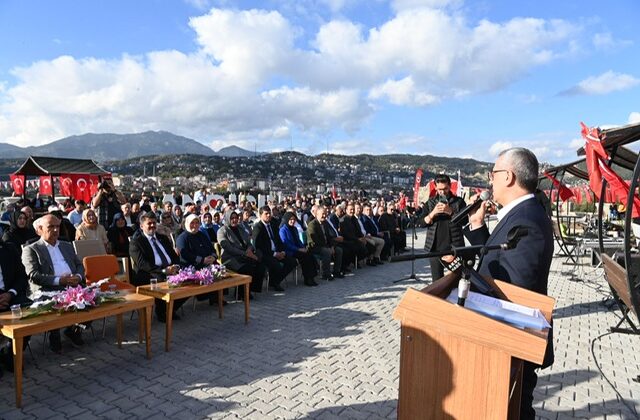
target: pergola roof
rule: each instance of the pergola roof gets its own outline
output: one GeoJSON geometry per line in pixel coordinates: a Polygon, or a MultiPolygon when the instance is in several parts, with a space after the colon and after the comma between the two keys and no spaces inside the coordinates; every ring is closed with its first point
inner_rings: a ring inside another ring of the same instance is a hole
{"type": "Polygon", "coordinates": [[[589,180],[588,174],[586,170],[586,159],[584,158],[579,160],[547,169],[545,172],[554,175],[560,172],[565,171],[581,179],[585,180],[589,180]]]}
{"type": "Polygon", "coordinates": [[[19,175],[24,175],[39,176],[46,175],[57,176],[63,174],[78,174],[101,175],[107,175],[111,173],[99,167],[93,160],[87,159],[74,159],[64,158],[44,157],[30,156],[14,174],[19,175]]]}
{"type": "MultiPolygon", "coordinates": [[[[623,146],[640,140],[640,123],[636,123],[620,127],[599,130],[599,137],[605,149],[612,154],[615,149],[615,153],[613,159],[613,163],[624,168],[632,171],[638,159],[637,153],[623,146]]],[[[578,150],[577,154],[581,156],[585,154],[584,146],[578,150]]]]}

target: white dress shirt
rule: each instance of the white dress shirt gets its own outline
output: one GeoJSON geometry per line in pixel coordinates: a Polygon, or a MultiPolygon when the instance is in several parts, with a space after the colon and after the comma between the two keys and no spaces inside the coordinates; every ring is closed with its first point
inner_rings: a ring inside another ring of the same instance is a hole
{"type": "Polygon", "coordinates": [[[60,281],[60,277],[66,275],[73,274],[69,266],[61,252],[59,248],[59,241],[56,241],[56,245],[52,245],[45,241],[46,247],[53,265],[55,278],[54,279],[54,285],[59,285],[60,281]]]}

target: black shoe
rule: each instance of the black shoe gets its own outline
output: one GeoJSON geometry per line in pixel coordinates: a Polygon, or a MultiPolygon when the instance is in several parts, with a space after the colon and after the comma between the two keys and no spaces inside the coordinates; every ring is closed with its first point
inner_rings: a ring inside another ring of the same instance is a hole
{"type": "Polygon", "coordinates": [[[337,273],[333,273],[333,277],[336,278],[341,279],[345,277],[344,273],[343,272],[339,272],[337,273]]]}
{"type": "MultiPolygon", "coordinates": [[[[244,293],[240,293],[242,294],[239,294],[238,299],[242,301],[244,301],[244,293]]],[[[254,295],[251,293],[249,293],[249,300],[253,300],[254,299],[254,295]]]]}
{"type": "Polygon", "coordinates": [[[369,266],[376,266],[377,264],[372,260],[367,260],[366,265],[369,266]]]}
{"type": "Polygon", "coordinates": [[[69,327],[64,330],[64,332],[65,336],[70,339],[73,345],[78,347],[84,345],[84,342],[82,338],[80,328],[76,327],[69,327]]]}
{"type": "Polygon", "coordinates": [[[345,274],[347,273],[351,273],[351,270],[347,268],[343,268],[343,269],[342,273],[345,274]]]}
{"type": "Polygon", "coordinates": [[[57,331],[51,331],[49,334],[49,347],[51,351],[55,353],[60,354],[62,353],[62,346],[59,331],[55,330],[57,331]]]}
{"type": "Polygon", "coordinates": [[[375,261],[376,264],[379,265],[383,265],[384,263],[380,258],[376,258],[375,261]]]}
{"type": "Polygon", "coordinates": [[[322,279],[327,281],[331,281],[335,280],[335,276],[331,274],[327,276],[323,276],[322,279]]]}
{"type": "Polygon", "coordinates": [[[277,284],[278,285],[272,285],[273,290],[279,292],[284,292],[285,290],[281,285],[277,284]]]}
{"type": "MultiPolygon", "coordinates": [[[[0,353],[0,364],[3,368],[9,372],[14,372],[14,368],[13,355],[12,351],[10,351],[8,347],[1,352],[0,353]]],[[[0,372],[0,377],[2,376],[0,372]]],[[[2,369],[0,369],[1,373],[2,369]]]]}
{"type": "Polygon", "coordinates": [[[312,279],[308,281],[304,281],[304,284],[307,286],[313,287],[314,286],[318,286],[318,283],[317,283],[312,279]]]}

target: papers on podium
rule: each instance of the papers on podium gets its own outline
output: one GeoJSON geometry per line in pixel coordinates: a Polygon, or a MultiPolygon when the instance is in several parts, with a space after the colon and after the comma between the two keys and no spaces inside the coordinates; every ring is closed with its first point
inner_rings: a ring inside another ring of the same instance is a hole
{"type": "MultiPolygon", "coordinates": [[[[464,305],[464,307],[492,318],[521,328],[531,328],[540,330],[551,327],[539,309],[529,307],[498,299],[470,291],[464,305]]],[[[458,298],[458,291],[455,287],[447,298],[448,302],[456,303],[458,298]]]]}

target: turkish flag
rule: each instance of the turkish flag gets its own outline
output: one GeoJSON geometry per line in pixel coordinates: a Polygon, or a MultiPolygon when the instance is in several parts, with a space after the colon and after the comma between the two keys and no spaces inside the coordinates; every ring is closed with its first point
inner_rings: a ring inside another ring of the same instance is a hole
{"type": "Polygon", "coordinates": [[[575,199],[577,204],[581,204],[583,200],[581,188],[576,188],[574,189],[574,193],[575,199]]]}
{"type": "Polygon", "coordinates": [[[566,201],[572,197],[574,196],[574,194],[572,190],[567,187],[558,180],[553,176],[546,172],[544,172],[544,176],[551,180],[553,184],[557,189],[559,191],[560,197],[562,201],[566,201]]]}
{"type": "Polygon", "coordinates": [[[40,176],[39,183],[39,191],[40,195],[46,195],[51,196],[53,193],[52,182],[52,178],[49,176],[40,176]]]}
{"type": "Polygon", "coordinates": [[[585,198],[587,203],[592,203],[593,201],[592,193],[589,188],[585,188],[585,198]]]}
{"type": "Polygon", "coordinates": [[[25,175],[18,175],[12,174],[10,175],[11,185],[16,195],[23,195],[25,191],[25,175]]]}
{"type": "Polygon", "coordinates": [[[91,198],[90,185],[89,181],[90,179],[90,175],[82,175],[84,174],[76,175],[74,173],[71,177],[73,184],[73,198],[76,200],[82,200],[89,204],[91,198]]]}
{"type": "Polygon", "coordinates": [[[62,174],[59,176],[60,186],[60,191],[61,195],[68,197],[72,197],[73,195],[73,180],[71,179],[71,175],[66,174],[62,174]]]}

